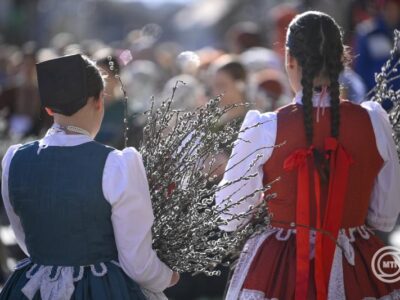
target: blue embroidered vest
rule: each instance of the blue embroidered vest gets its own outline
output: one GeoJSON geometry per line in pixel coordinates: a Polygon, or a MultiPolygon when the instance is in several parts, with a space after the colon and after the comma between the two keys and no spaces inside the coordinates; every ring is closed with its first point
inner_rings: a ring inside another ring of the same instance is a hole
{"type": "Polygon", "coordinates": [[[111,206],[103,196],[102,181],[104,167],[108,154],[114,149],[95,142],[90,142],[76,146],[67,147],[51,146],[41,150],[38,155],[38,142],[33,142],[22,146],[17,150],[10,164],[9,177],[9,196],[11,204],[21,221],[25,235],[25,241],[30,255],[33,262],[43,265],[70,266],[79,266],[114,260],[118,258],[111,219],[111,206]]]}

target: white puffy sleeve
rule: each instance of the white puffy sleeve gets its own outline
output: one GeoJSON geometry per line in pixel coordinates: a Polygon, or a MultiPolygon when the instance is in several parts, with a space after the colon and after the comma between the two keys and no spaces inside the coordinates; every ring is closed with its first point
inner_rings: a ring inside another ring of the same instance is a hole
{"type": "MultiPolygon", "coordinates": [[[[237,140],[235,143],[222,180],[219,184],[219,190],[216,194],[216,203],[218,207],[223,208],[232,203],[238,203],[241,198],[245,197],[246,199],[239,204],[229,208],[227,212],[221,215],[224,220],[228,220],[232,214],[237,214],[242,213],[248,210],[249,206],[258,204],[264,198],[260,191],[251,197],[246,198],[255,191],[263,187],[263,164],[268,160],[272,153],[276,138],[277,122],[277,118],[276,113],[272,112],[262,114],[255,110],[251,110],[247,114],[244,120],[237,140]],[[253,175],[249,179],[237,180],[243,176],[248,176],[253,175]],[[238,181],[229,185],[225,184],[236,180],[238,181]]],[[[227,231],[234,231],[239,226],[247,221],[247,218],[242,218],[238,220],[232,220],[226,225],[220,226],[221,229],[227,231]]]]}
{"type": "Polygon", "coordinates": [[[383,166],[380,171],[375,181],[371,197],[367,220],[368,224],[377,230],[389,232],[394,228],[400,211],[400,167],[395,144],[392,135],[392,128],[389,122],[388,116],[379,103],[368,101],[361,104],[368,111],[375,135],[378,150],[384,162],[383,166]]]}
{"type": "Polygon", "coordinates": [[[153,292],[160,292],[169,286],[173,271],[160,261],[152,247],[152,235],[151,230],[154,219],[151,203],[147,179],[141,155],[133,148],[128,148],[121,151],[115,150],[109,154],[105,166],[103,176],[103,191],[105,197],[112,207],[112,214],[111,218],[113,226],[120,264],[127,275],[137,282],[140,286],[153,292]]]}
{"type": "Polygon", "coordinates": [[[4,206],[12,228],[13,230],[18,244],[24,253],[29,256],[25,242],[25,236],[19,216],[17,216],[10,202],[9,195],[8,185],[9,171],[10,164],[13,157],[15,153],[21,145],[21,144],[17,145],[14,145],[9,148],[3,158],[2,163],[2,185],[1,189],[4,206]]]}

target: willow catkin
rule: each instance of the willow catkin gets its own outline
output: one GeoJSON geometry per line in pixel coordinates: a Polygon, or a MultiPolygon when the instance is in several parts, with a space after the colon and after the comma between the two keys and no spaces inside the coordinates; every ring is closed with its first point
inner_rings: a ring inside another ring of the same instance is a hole
{"type": "Polygon", "coordinates": [[[396,145],[399,158],[400,160],[400,90],[396,90],[392,83],[400,81],[400,77],[398,69],[400,65],[400,31],[396,30],[394,32],[394,45],[390,53],[390,57],[382,67],[381,72],[375,75],[375,80],[376,84],[372,90],[366,96],[379,103],[387,110],[390,122],[393,128],[393,137],[396,145]]]}
{"type": "MultiPolygon", "coordinates": [[[[173,269],[180,272],[188,272],[193,274],[204,273],[211,276],[220,274],[215,268],[222,263],[229,263],[229,259],[240,251],[245,241],[255,233],[267,228],[270,218],[266,202],[256,207],[252,207],[238,215],[232,215],[231,220],[247,217],[250,213],[254,220],[233,232],[223,232],[217,228],[225,222],[220,216],[233,206],[237,205],[258,192],[263,192],[267,187],[241,198],[237,204],[226,198],[227,206],[217,207],[214,203],[214,195],[220,188],[216,176],[211,175],[219,163],[217,156],[223,151],[223,147],[230,149],[238,133],[238,124],[230,123],[221,127],[221,119],[230,109],[235,109],[237,105],[220,108],[220,98],[211,99],[206,105],[193,111],[181,111],[172,109],[173,96],[156,108],[154,106],[146,113],[147,123],[144,129],[144,137],[140,149],[148,178],[155,219],[153,227],[153,247],[163,261],[173,269]]],[[[245,174],[238,180],[247,180],[255,174],[245,174]]],[[[227,182],[224,187],[234,184],[236,182],[227,182]]]]}

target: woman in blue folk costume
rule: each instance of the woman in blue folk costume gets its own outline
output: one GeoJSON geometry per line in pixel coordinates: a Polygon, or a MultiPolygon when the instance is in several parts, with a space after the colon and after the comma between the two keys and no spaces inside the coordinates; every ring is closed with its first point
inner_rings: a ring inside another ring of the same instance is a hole
{"type": "Polygon", "coordinates": [[[119,151],[93,141],[100,127],[104,113],[103,89],[104,85],[103,78],[94,63],[78,54],[39,63],[37,69],[40,97],[48,113],[54,116],[55,123],[43,139],[23,145],[11,146],[2,162],[2,193],[6,210],[19,245],[29,258],[19,263],[0,294],[0,299],[44,299],[48,300],[87,299],[103,300],[110,299],[146,299],[148,295],[154,295],[177,283],[179,276],[159,260],[152,247],[151,227],[154,219],[145,172],[140,154],[133,147],[119,151]]]}

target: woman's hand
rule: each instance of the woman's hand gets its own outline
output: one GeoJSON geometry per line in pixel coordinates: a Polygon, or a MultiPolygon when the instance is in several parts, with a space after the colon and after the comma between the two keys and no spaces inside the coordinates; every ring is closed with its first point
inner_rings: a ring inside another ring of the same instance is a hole
{"type": "Polygon", "coordinates": [[[172,275],[169,287],[171,287],[177,284],[180,278],[180,277],[179,273],[174,271],[172,275]]]}

